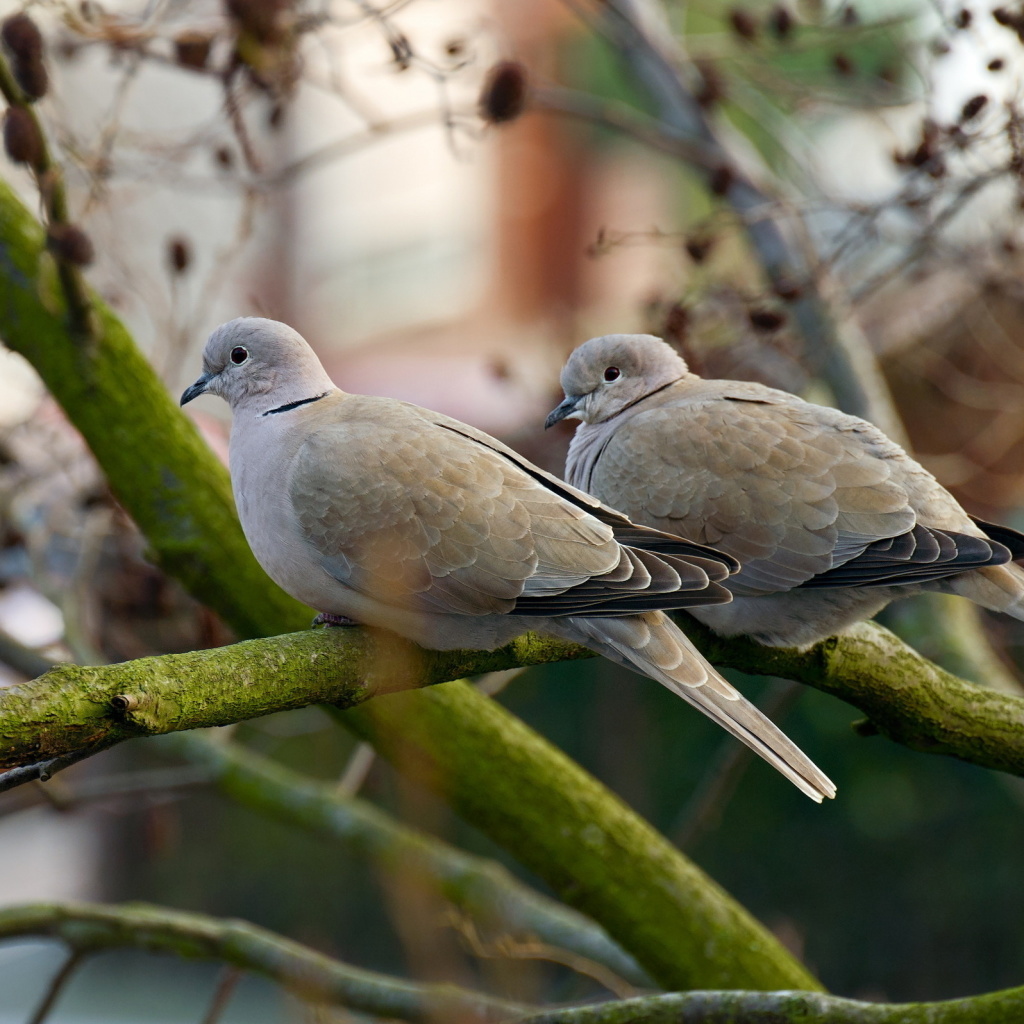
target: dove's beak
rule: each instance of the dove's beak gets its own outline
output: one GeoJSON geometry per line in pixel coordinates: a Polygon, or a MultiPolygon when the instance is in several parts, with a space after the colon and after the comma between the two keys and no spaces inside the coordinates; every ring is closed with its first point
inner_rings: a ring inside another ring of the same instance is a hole
{"type": "Polygon", "coordinates": [[[195,398],[205,393],[211,380],[214,375],[210,373],[203,373],[194,383],[183,392],[180,401],[180,406],[183,406],[195,398]]]}
{"type": "Polygon", "coordinates": [[[575,413],[584,396],[579,395],[575,396],[568,396],[553,410],[549,414],[543,424],[546,430],[556,423],[575,413]]]}

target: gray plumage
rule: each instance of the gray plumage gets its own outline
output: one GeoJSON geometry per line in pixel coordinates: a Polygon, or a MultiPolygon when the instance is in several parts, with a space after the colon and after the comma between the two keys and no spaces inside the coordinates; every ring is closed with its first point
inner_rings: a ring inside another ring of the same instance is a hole
{"type": "Polygon", "coordinates": [[[722,585],[739,565],[708,547],[645,528],[536,467],[493,438],[455,420],[400,401],[344,393],[334,386],[305,340],[285,325],[263,319],[241,318],[216,329],[205,346],[202,377],[182,395],[182,404],[207,391],[225,398],[233,409],[229,462],[234,493],[244,532],[258,560],[279,586],[320,611],[394,631],[424,647],[492,649],[531,629],[585,644],[618,663],[652,677],[687,700],[754,749],[813,799],[834,795],[834,785],[781,733],[708,664],[661,609],[727,602],[731,593],[722,585]]]}
{"type": "Polygon", "coordinates": [[[723,583],[736,597],[731,604],[690,610],[696,617],[725,636],[745,634],[772,646],[806,645],[871,616],[895,598],[926,590],[962,595],[987,608],[1024,618],[1024,572],[1010,560],[1024,555],[1024,536],[971,518],[936,479],[870,423],[755,383],[702,379],[664,342],[648,335],[611,335],[589,340],[572,353],[560,377],[566,396],[547,423],[571,416],[581,419],[568,453],[566,479],[643,524],[713,546],[738,558],[743,569],[723,583]]]}

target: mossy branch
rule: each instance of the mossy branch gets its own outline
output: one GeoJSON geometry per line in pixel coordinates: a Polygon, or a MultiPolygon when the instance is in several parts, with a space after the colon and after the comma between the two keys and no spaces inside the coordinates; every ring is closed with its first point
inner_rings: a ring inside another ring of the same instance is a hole
{"type": "MultiPolygon", "coordinates": [[[[347,629],[314,630],[240,643],[218,649],[151,657],[109,666],[60,665],[32,681],[0,691],[0,767],[15,767],[89,748],[100,750],[129,738],[223,725],[317,702],[350,709],[375,696],[507,668],[592,656],[585,648],[528,633],[494,652],[420,650],[389,634],[347,629]]],[[[1024,776],[1024,698],[976,686],[940,669],[879,625],[866,622],[806,650],[767,648],[746,639],[723,640],[688,618],[684,627],[708,658],[720,666],[797,680],[843,699],[866,714],[874,730],[914,750],[948,755],[987,768],[1024,776]]],[[[376,732],[365,717],[358,731],[376,732]]]]}
{"type": "Polygon", "coordinates": [[[711,1024],[966,1024],[1016,1024],[1024,1014],[1024,987],[969,998],[931,1003],[897,1004],[868,1003],[812,992],[696,991],[655,995],[589,1005],[550,1009],[533,1008],[450,985],[416,983],[351,966],[248,922],[221,919],[144,904],[105,905],[61,903],[13,906],[0,910],[0,938],[45,937],[63,942],[77,960],[110,949],[130,948],[194,959],[213,960],[264,976],[308,1002],[331,1004],[374,1015],[413,1022],[458,1020],[467,1024],[711,1024]]]}
{"type": "Polygon", "coordinates": [[[464,852],[436,838],[403,825],[366,801],[340,794],[336,786],[316,782],[234,743],[217,742],[207,735],[190,732],[168,738],[171,748],[204,770],[209,781],[227,796],[248,807],[331,840],[370,860],[378,870],[411,872],[432,882],[441,897],[492,933],[539,940],[601,966],[633,985],[648,988],[655,987],[642,969],[591,920],[523,884],[497,862],[464,852]]]}
{"type": "Polygon", "coordinates": [[[524,1006],[449,985],[416,983],[351,966],[250,923],[238,920],[225,920],[138,903],[112,906],[77,903],[42,903],[7,907],[0,910],[0,939],[31,936],[59,939],[73,952],[84,956],[115,948],[131,948],[195,959],[216,960],[270,978],[305,1001],[334,1004],[383,1017],[415,1022],[454,1020],[475,1024],[510,1020],[523,1016],[524,1006]]]}
{"type": "Polygon", "coordinates": [[[579,1007],[543,1011],[521,1018],[516,1024],[1016,1024],[1024,1018],[1024,988],[1016,988],[963,999],[938,1002],[898,1004],[864,1002],[818,993],[792,991],[767,993],[735,991],[698,991],[651,996],[579,1007]]]}

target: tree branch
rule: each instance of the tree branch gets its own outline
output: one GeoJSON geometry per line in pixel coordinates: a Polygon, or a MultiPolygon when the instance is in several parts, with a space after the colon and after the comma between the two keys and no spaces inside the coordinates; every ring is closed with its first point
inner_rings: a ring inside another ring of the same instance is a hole
{"type": "MultiPolygon", "coordinates": [[[[126,739],[221,725],[317,703],[352,709],[373,697],[501,669],[593,656],[586,648],[528,633],[496,651],[423,651],[389,635],[347,628],[307,631],[210,650],[158,656],[102,667],[61,665],[32,681],[0,691],[0,768],[67,756],[84,749],[99,751],[126,739]],[[412,657],[393,657],[398,645],[404,645],[412,657]]],[[[746,638],[722,639],[688,617],[683,627],[706,656],[720,666],[796,680],[838,697],[865,713],[878,733],[918,751],[951,756],[990,769],[1024,776],[1024,698],[977,686],[943,671],[879,625],[865,622],[805,650],[764,647],[746,638]]],[[[358,731],[371,731],[367,718],[358,731]]]]}
{"type": "Polygon", "coordinates": [[[638,964],[589,919],[526,886],[495,861],[468,854],[440,840],[403,825],[366,801],[341,795],[335,786],[319,783],[233,743],[220,743],[198,733],[183,733],[170,739],[170,747],[204,770],[205,777],[225,795],[250,808],[328,838],[371,860],[379,868],[414,872],[431,880],[442,897],[490,931],[533,937],[605,967],[627,981],[642,988],[654,985],[638,964]]]}
{"type": "Polygon", "coordinates": [[[789,991],[767,993],[735,991],[726,992],[698,991],[651,996],[579,1007],[541,1011],[520,1019],[516,1024],[738,1024],[915,1024],[1014,1024],[1024,1017],[1024,988],[1015,988],[968,998],[938,1002],[903,1004],[869,1003],[818,993],[789,991]]]}
{"type": "Polygon", "coordinates": [[[49,937],[60,940],[78,957],[114,948],[131,948],[195,959],[217,960],[272,979],[305,1001],[342,1005],[361,1012],[416,1022],[451,1020],[482,1023],[520,1018],[527,1007],[446,984],[419,984],[351,966],[255,925],[239,920],[225,920],[138,903],[117,906],[64,903],[19,905],[0,909],[0,938],[31,936],[49,937]]]}

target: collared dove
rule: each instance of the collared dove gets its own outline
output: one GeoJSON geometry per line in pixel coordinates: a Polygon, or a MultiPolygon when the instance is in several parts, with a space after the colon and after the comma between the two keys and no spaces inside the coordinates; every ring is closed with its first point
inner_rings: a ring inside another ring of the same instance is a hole
{"type": "Polygon", "coordinates": [[[1024,534],[970,517],[936,479],[871,423],[756,383],[702,379],[664,342],[649,335],[610,335],[589,340],[571,354],[560,376],[566,399],[547,417],[546,426],[568,417],[581,419],[567,454],[566,479],[646,525],[716,547],[740,560],[743,569],[722,583],[735,595],[731,604],[691,608],[690,613],[723,636],[748,635],[771,646],[804,646],[875,614],[893,599],[927,590],[962,595],[984,607],[1024,619],[1024,569],[1008,563],[1024,555],[1024,534]]]}
{"type": "Polygon", "coordinates": [[[493,438],[458,421],[400,401],[345,393],[334,386],[309,345],[288,326],[266,319],[240,318],[216,328],[205,346],[202,376],[182,394],[182,405],[205,392],[227,399],[233,412],[229,457],[233,489],[243,529],[258,561],[281,588],[320,611],[327,622],[340,617],[392,631],[430,649],[494,649],[530,629],[584,644],[619,664],[653,678],[694,705],[757,752],[813,800],[834,796],[834,784],[781,732],[714,670],[662,610],[730,600],[722,583],[739,565],[708,547],[632,524],[626,517],[536,467],[493,438]]]}

